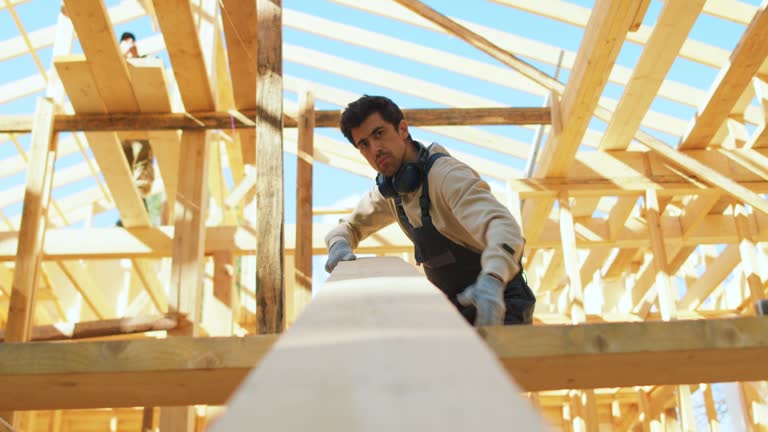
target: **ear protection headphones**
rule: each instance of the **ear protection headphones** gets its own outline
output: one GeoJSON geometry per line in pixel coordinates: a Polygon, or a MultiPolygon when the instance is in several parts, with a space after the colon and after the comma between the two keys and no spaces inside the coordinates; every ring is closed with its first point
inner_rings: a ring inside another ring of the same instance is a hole
{"type": "Polygon", "coordinates": [[[408,162],[404,162],[394,176],[390,177],[386,177],[379,173],[376,178],[376,183],[381,194],[386,198],[394,198],[399,195],[415,191],[422,183],[424,171],[429,154],[426,148],[419,142],[412,140],[418,151],[418,157],[416,161],[408,162]]]}

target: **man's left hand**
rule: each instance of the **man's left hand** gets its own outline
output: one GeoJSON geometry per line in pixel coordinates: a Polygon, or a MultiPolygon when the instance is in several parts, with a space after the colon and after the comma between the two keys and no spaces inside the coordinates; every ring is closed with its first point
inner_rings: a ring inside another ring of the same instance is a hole
{"type": "Polygon", "coordinates": [[[489,274],[481,274],[474,283],[458,294],[457,298],[460,304],[464,306],[475,305],[477,312],[474,324],[477,327],[483,326],[502,325],[506,309],[503,297],[504,285],[501,280],[489,274]]]}

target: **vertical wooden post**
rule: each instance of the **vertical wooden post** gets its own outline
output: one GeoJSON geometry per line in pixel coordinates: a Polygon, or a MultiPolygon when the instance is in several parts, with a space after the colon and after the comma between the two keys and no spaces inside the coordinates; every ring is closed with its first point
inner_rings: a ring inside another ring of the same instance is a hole
{"type": "Polygon", "coordinates": [[[587,321],[584,306],[583,289],[580,273],[575,234],[573,214],[571,208],[571,200],[568,195],[567,191],[562,191],[558,196],[560,216],[560,227],[562,246],[562,251],[570,286],[569,297],[571,305],[571,318],[573,323],[579,323],[587,321]]]}
{"type": "Polygon", "coordinates": [[[312,211],[313,197],[313,158],[314,152],[313,143],[315,122],[314,115],[314,95],[310,90],[300,94],[300,108],[298,124],[297,190],[295,265],[295,278],[293,298],[293,308],[294,318],[300,314],[306,304],[310,301],[312,293],[312,259],[313,215],[312,211]]]}
{"type": "MultiPolygon", "coordinates": [[[[32,322],[35,304],[34,299],[38,285],[48,214],[48,207],[51,196],[53,173],[57,147],[57,138],[53,130],[53,124],[55,109],[53,102],[48,99],[38,99],[32,129],[31,144],[21,222],[18,240],[17,251],[5,336],[6,342],[25,342],[30,340],[32,322]]],[[[18,425],[19,419],[12,413],[0,413],[10,424],[18,425]]]]}
{"type": "Polygon", "coordinates": [[[229,334],[233,334],[238,322],[238,314],[240,303],[235,281],[235,258],[231,251],[219,251],[214,253],[213,258],[214,269],[213,272],[213,293],[214,297],[227,307],[231,313],[229,316],[229,334]]]}
{"type": "Polygon", "coordinates": [[[150,407],[144,407],[142,417],[142,421],[141,432],[153,432],[154,428],[154,407],[148,406],[150,407]]]}
{"type": "MultiPolygon", "coordinates": [[[[182,149],[179,168],[179,178],[176,202],[175,216],[176,220],[174,233],[169,312],[185,315],[188,323],[169,333],[175,336],[198,336],[199,330],[203,276],[203,257],[205,229],[204,223],[207,207],[207,167],[208,143],[205,131],[183,131],[182,136],[182,149]]],[[[192,431],[195,423],[194,407],[162,407],[160,418],[160,427],[162,431],[185,432],[192,431]]]]}
{"type": "Polygon", "coordinates": [[[259,150],[257,154],[257,242],[259,249],[256,278],[257,322],[256,332],[260,334],[281,332],[284,324],[283,259],[284,216],[283,211],[283,128],[282,35],[282,0],[256,0],[258,27],[257,70],[256,97],[257,101],[256,140],[259,150]]]}
{"type": "Polygon", "coordinates": [[[676,318],[676,296],[673,288],[668,269],[668,261],[663,239],[663,235],[660,220],[660,209],[657,194],[655,189],[648,189],[645,196],[646,216],[653,254],[653,261],[656,267],[656,281],[661,315],[663,320],[667,321],[676,318]]]}
{"type": "Polygon", "coordinates": [[[733,201],[734,216],[739,243],[739,251],[741,259],[741,267],[746,281],[749,294],[750,306],[745,310],[750,314],[756,314],[754,306],[759,300],[766,298],[758,271],[758,265],[756,253],[756,246],[753,239],[752,233],[744,205],[733,201]]]}

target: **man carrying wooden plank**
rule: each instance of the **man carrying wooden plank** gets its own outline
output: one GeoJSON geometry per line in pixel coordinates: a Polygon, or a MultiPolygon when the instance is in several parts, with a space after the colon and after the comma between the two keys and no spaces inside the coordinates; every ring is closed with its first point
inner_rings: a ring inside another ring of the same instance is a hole
{"type": "Polygon", "coordinates": [[[524,244],[520,226],[505,206],[498,202],[491,193],[489,185],[469,166],[449,155],[445,148],[434,142],[428,148],[412,139],[402,112],[395,103],[386,97],[365,95],[347,106],[341,116],[340,127],[345,136],[360,152],[378,173],[375,187],[361,199],[353,213],[327,234],[325,241],[329,251],[326,269],[330,273],[339,262],[356,259],[353,250],[362,240],[376,231],[396,221],[414,244],[416,262],[423,265],[427,278],[445,294],[469,322],[477,326],[531,323],[536,300],[523,275],[521,260],[524,244]]]}

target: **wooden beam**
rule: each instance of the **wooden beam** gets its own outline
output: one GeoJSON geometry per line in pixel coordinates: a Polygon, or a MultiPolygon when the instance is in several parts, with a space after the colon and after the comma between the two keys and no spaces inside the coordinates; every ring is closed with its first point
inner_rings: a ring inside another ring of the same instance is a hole
{"type": "MultiPolygon", "coordinates": [[[[57,132],[70,131],[122,131],[145,130],[155,131],[185,129],[195,130],[210,129],[252,128],[256,118],[256,109],[227,112],[208,111],[191,113],[166,113],[162,107],[152,109],[148,106],[142,113],[120,114],[78,114],[72,115],[60,114],[55,116],[54,128],[57,132]]],[[[403,109],[404,115],[410,126],[449,125],[508,125],[547,124],[551,122],[549,107],[505,107],[503,108],[443,108],[403,109]]],[[[32,116],[22,115],[2,115],[0,119],[0,133],[30,133],[33,120],[32,116]]],[[[338,127],[340,112],[336,110],[319,110],[314,113],[316,127],[338,127]]],[[[292,116],[284,115],[283,120],[285,128],[298,128],[297,119],[292,116]]],[[[137,83],[137,87],[159,90],[154,86],[137,83]]],[[[156,97],[161,96],[153,91],[152,95],[156,97]]],[[[131,70],[141,67],[132,65],[131,70]]]]}
{"type": "MultiPolygon", "coordinates": [[[[233,94],[234,108],[241,111],[257,109],[257,84],[258,28],[258,19],[255,1],[245,1],[225,0],[220,2],[221,12],[221,19],[226,40],[227,54],[230,81],[233,89],[237,89],[233,94]]],[[[245,129],[238,132],[241,149],[240,157],[246,165],[256,165],[256,144],[255,131],[251,129],[245,129]]]]}
{"type": "Polygon", "coordinates": [[[591,388],[657,384],[697,384],[703,382],[717,382],[765,380],[766,373],[762,364],[768,351],[768,340],[765,335],[768,328],[768,319],[757,318],[631,323],[589,324],[577,326],[532,326],[525,329],[513,326],[482,328],[481,333],[510,373],[523,388],[529,391],[563,388],[591,388]],[[522,340],[551,341],[551,344],[536,344],[536,349],[522,340]],[[739,368],[732,368],[731,364],[740,364],[739,368]],[[564,369],[563,364],[573,365],[564,369]],[[696,367],[689,367],[695,361],[696,367]]]}
{"type": "Polygon", "coordinates": [[[572,205],[567,192],[562,192],[558,199],[559,207],[560,230],[562,242],[562,249],[563,259],[569,283],[568,288],[569,308],[572,320],[574,324],[585,321],[585,312],[583,286],[579,269],[579,261],[574,228],[574,220],[572,212],[572,205]]]}
{"type": "MultiPolygon", "coordinates": [[[[752,231],[745,208],[741,203],[734,202],[733,206],[734,212],[734,218],[736,225],[739,241],[738,245],[742,271],[747,284],[748,296],[751,304],[755,304],[759,301],[765,298],[764,288],[758,270],[759,263],[756,254],[756,246],[753,239],[752,231]]],[[[754,309],[749,312],[754,313],[754,309]]]]}
{"type": "Polygon", "coordinates": [[[742,36],[730,57],[728,63],[724,65],[710,90],[711,95],[704,106],[700,108],[680,143],[678,149],[701,148],[708,147],[723,123],[731,112],[741,96],[768,56],[768,13],[765,2],[758,9],[749,25],[742,36]]]}
{"type": "MultiPolygon", "coordinates": [[[[160,227],[130,228],[50,229],[46,237],[43,260],[140,258],[156,258],[172,256],[174,228],[167,226],[160,227]]],[[[733,217],[729,215],[707,215],[695,229],[684,237],[681,230],[680,218],[675,216],[663,216],[660,221],[664,231],[664,240],[667,248],[695,246],[703,244],[735,244],[739,241],[733,217]]],[[[576,247],[589,249],[605,247],[628,248],[650,248],[650,239],[646,220],[634,217],[629,219],[621,234],[614,239],[610,239],[608,223],[603,219],[589,219],[578,222],[579,231],[585,233],[576,236],[576,247]]],[[[238,227],[232,226],[210,227],[206,228],[204,252],[207,256],[219,251],[230,250],[236,255],[257,255],[255,227],[245,225],[238,227]]],[[[412,244],[396,225],[390,225],[363,241],[358,248],[358,253],[412,252],[412,244]]],[[[533,248],[560,248],[559,221],[552,219],[546,222],[545,234],[538,240],[527,245],[533,248]]],[[[15,261],[19,232],[0,232],[0,262],[15,261]]],[[[332,228],[334,224],[315,224],[313,228],[312,255],[322,255],[328,253],[322,235],[332,228]]],[[[768,217],[754,214],[750,224],[756,242],[768,242],[768,217]]],[[[285,231],[285,252],[291,255],[295,253],[295,225],[287,224],[285,231]]]]}
{"type": "Polygon", "coordinates": [[[184,337],[91,342],[16,344],[5,343],[0,351],[4,372],[0,379],[4,388],[8,385],[18,386],[19,393],[1,392],[0,397],[0,409],[64,409],[145,406],[175,406],[201,404],[223,405],[251,368],[259,362],[277,339],[273,334],[240,338],[204,338],[184,337]]]}
{"type": "MultiPolygon", "coordinates": [[[[647,221],[651,243],[651,247],[656,275],[656,285],[662,319],[666,321],[672,319],[676,319],[676,291],[673,286],[669,269],[669,262],[667,256],[663,229],[660,221],[662,209],[660,207],[658,197],[654,190],[649,190],[646,194],[644,199],[645,209],[645,217],[647,221]]],[[[653,303],[655,299],[651,299],[650,303],[653,303]]],[[[647,311],[641,313],[645,315],[647,311]]]]}
{"type": "Polygon", "coordinates": [[[705,272],[696,281],[693,285],[688,287],[686,293],[679,303],[680,309],[696,309],[701,305],[717,286],[721,284],[732,271],[740,259],[739,248],[736,244],[731,244],[726,247],[714,261],[707,265],[705,272]]]}
{"type": "Polygon", "coordinates": [[[599,147],[604,150],[626,149],[663,83],[665,78],[703,7],[706,0],[693,0],[695,1],[677,2],[672,1],[664,3],[649,38],[626,86],[623,95],[612,116],[599,147]]]}
{"type": "Polygon", "coordinates": [[[256,0],[258,23],[258,43],[257,54],[256,103],[258,110],[256,121],[256,141],[259,147],[256,164],[257,172],[257,241],[259,248],[256,277],[257,293],[257,333],[276,333],[282,331],[284,324],[283,261],[283,235],[284,227],[283,194],[283,132],[282,115],[283,111],[282,0],[256,0]]]}
{"type": "Polygon", "coordinates": [[[35,293],[38,286],[43,247],[47,230],[48,208],[51,196],[57,137],[53,131],[53,119],[55,108],[51,100],[39,99],[35,111],[35,122],[31,139],[30,159],[28,168],[21,223],[15,256],[15,263],[6,330],[6,339],[10,342],[22,342],[29,341],[35,303],[35,293]]]}
{"type": "Polygon", "coordinates": [[[300,94],[300,106],[298,148],[296,189],[297,187],[296,218],[295,278],[293,285],[294,292],[285,294],[292,296],[293,303],[292,312],[294,317],[299,315],[312,297],[312,281],[313,277],[312,262],[313,212],[312,214],[313,196],[314,116],[314,95],[310,90],[300,94]]]}
{"type": "MultiPolygon", "coordinates": [[[[572,71],[565,89],[561,93],[560,107],[563,127],[560,134],[551,134],[542,149],[540,158],[534,170],[534,177],[561,177],[565,175],[575,156],[590,123],[593,113],[598,106],[602,90],[607,83],[608,75],[615,62],[635,14],[641,2],[637,1],[622,5],[609,1],[600,1],[594,6],[572,71]]],[[[526,201],[523,211],[523,220],[530,220],[525,229],[525,237],[532,240],[538,238],[542,231],[541,219],[530,219],[535,215],[549,212],[545,210],[551,208],[553,200],[526,201]]]]}
{"type": "Polygon", "coordinates": [[[209,78],[203,56],[203,52],[192,12],[192,6],[190,0],[153,0],[153,4],[173,69],[185,110],[189,112],[209,111],[214,109],[214,101],[209,78]]]}
{"type": "MultiPolygon", "coordinates": [[[[47,228],[48,208],[51,198],[57,143],[57,136],[53,131],[53,118],[55,110],[53,101],[46,99],[38,99],[35,110],[35,122],[31,139],[30,161],[28,165],[22,217],[17,245],[12,287],[7,315],[6,338],[9,342],[25,342],[30,340],[35,308],[35,296],[38,286],[41,269],[42,253],[47,228]]],[[[18,427],[22,417],[0,410],[0,416],[13,426],[18,427]]]]}
{"type": "Polygon", "coordinates": [[[418,424],[429,430],[464,430],[468,428],[493,429],[512,422],[525,430],[543,430],[543,423],[529,405],[523,403],[514,384],[505,377],[501,368],[481,341],[440,292],[411,266],[396,258],[373,258],[341,263],[301,316],[246,379],[228,404],[228,411],[212,426],[212,431],[237,429],[257,418],[264,428],[276,431],[301,430],[400,430],[418,424]],[[468,367],[458,375],[454,366],[438,359],[451,358],[468,367]],[[312,367],[299,367],[309,357],[313,358],[312,367]],[[460,397],[465,392],[473,393],[473,398],[460,397]],[[329,344],[330,338],[347,342],[329,344]],[[300,407],[303,415],[290,415],[300,407]],[[420,329],[426,322],[431,330],[420,329]],[[466,416],[467,409],[477,415],[466,416]],[[382,367],[389,371],[382,375],[382,367]]]}
{"type": "Polygon", "coordinates": [[[179,187],[177,195],[176,221],[173,239],[173,253],[169,307],[169,313],[179,313],[187,315],[193,326],[186,330],[187,335],[198,335],[200,318],[201,297],[203,278],[202,260],[204,255],[205,233],[205,216],[207,212],[207,163],[208,143],[204,132],[188,131],[182,134],[182,146],[184,150],[181,156],[179,175],[179,187]]]}
{"type": "MultiPolygon", "coordinates": [[[[105,337],[174,329],[177,325],[176,317],[168,315],[164,317],[144,317],[122,318],[94,321],[83,321],[75,323],[63,323],[33,327],[31,331],[31,341],[54,341],[105,337]]],[[[4,332],[0,331],[0,340],[4,342],[4,332]]]]}
{"type": "MultiPolygon", "coordinates": [[[[764,360],[768,346],[768,320],[760,317],[663,322],[606,323],[599,324],[486,327],[479,332],[511,376],[516,379],[524,391],[571,388],[615,387],[636,385],[765,380],[764,360]],[[697,367],[689,367],[694,360],[697,367]]],[[[187,337],[118,341],[18,344],[6,343],[0,351],[0,362],[8,373],[0,374],[0,386],[18,391],[0,393],[0,409],[64,409],[153,405],[223,404],[252,367],[260,363],[277,339],[275,334],[226,338],[197,338],[187,337]]],[[[369,364],[349,355],[338,355],[339,345],[319,344],[312,349],[327,348],[336,359],[362,367],[369,364]]],[[[376,340],[373,347],[394,343],[405,344],[411,350],[419,349],[419,341],[385,338],[376,340]]],[[[427,375],[434,374],[434,364],[402,360],[410,369],[423,364],[427,375]]],[[[437,300],[437,293],[425,287],[416,294],[437,300]]],[[[365,296],[366,292],[345,283],[347,293],[365,296]]],[[[299,318],[299,324],[314,330],[314,319],[299,318]]],[[[458,339],[464,343],[474,334],[467,328],[458,339]]],[[[461,320],[454,314],[438,314],[443,319],[461,320]]],[[[447,349],[456,349],[456,337],[450,337],[447,349]]],[[[431,332],[422,332],[419,339],[437,337],[431,332]]],[[[408,306],[418,308],[430,307],[428,302],[408,306]]],[[[383,355],[392,371],[391,356],[383,355]]],[[[424,386],[408,387],[412,391],[424,390],[424,386]]],[[[347,316],[354,316],[354,310],[343,309],[347,316]]],[[[477,362],[485,354],[468,358],[477,362]]],[[[497,377],[494,386],[506,380],[497,377]]],[[[437,316],[438,307],[428,309],[437,316]]],[[[317,306],[313,302],[306,314],[317,306]]],[[[354,331],[344,325],[341,330],[354,331]]]]}

